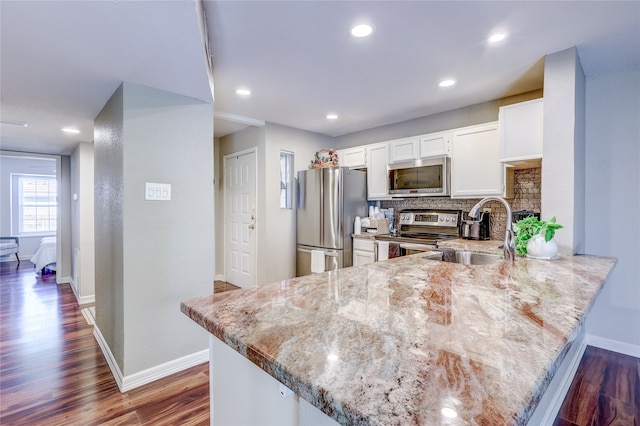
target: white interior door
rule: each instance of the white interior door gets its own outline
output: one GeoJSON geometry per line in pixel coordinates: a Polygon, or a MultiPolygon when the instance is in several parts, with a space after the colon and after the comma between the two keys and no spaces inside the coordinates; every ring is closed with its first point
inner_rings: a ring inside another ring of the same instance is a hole
{"type": "Polygon", "coordinates": [[[256,165],[256,151],[251,151],[232,156],[225,157],[225,255],[225,266],[226,280],[231,283],[240,287],[245,288],[254,286],[256,282],[256,165]]]}

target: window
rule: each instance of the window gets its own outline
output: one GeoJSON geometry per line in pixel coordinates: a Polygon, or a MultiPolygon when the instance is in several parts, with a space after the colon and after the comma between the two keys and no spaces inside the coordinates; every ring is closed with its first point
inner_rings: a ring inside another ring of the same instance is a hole
{"type": "Polygon", "coordinates": [[[280,207],[290,209],[292,208],[293,196],[293,166],[294,154],[290,152],[282,151],[280,153],[280,207]]]}
{"type": "Polygon", "coordinates": [[[12,209],[17,219],[17,228],[19,234],[37,233],[55,233],[57,226],[57,184],[55,176],[34,175],[12,174],[13,187],[17,190],[16,196],[12,197],[12,202],[17,203],[12,209]]]}

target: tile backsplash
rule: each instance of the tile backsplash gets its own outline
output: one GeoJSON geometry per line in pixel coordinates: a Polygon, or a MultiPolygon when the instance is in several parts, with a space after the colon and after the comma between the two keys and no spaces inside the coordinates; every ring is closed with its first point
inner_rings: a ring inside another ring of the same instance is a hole
{"type": "MultiPolygon", "coordinates": [[[[513,211],[522,210],[532,210],[536,212],[541,212],[541,168],[519,169],[514,171],[514,198],[507,200],[510,204],[513,211]]],[[[389,200],[380,202],[381,208],[394,208],[397,215],[400,210],[407,209],[448,209],[461,210],[466,213],[481,199],[452,199],[448,197],[425,197],[421,198],[409,198],[401,200],[389,200]]],[[[492,201],[483,206],[491,208],[492,225],[491,230],[492,239],[498,240],[503,239],[506,219],[506,212],[502,204],[498,202],[492,201]]]]}

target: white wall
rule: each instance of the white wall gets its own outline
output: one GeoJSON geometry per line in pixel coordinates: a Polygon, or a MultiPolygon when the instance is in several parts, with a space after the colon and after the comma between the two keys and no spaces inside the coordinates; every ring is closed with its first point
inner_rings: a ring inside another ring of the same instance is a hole
{"type": "MultiPolygon", "coordinates": [[[[220,139],[220,155],[218,159],[220,173],[217,179],[220,183],[218,206],[223,206],[223,189],[224,183],[222,166],[224,155],[257,147],[258,172],[257,177],[257,250],[258,254],[257,275],[257,285],[295,277],[295,247],[296,241],[295,218],[295,210],[279,209],[279,181],[280,177],[279,156],[281,150],[294,152],[294,164],[297,171],[307,168],[316,151],[325,147],[331,147],[335,140],[331,137],[275,124],[268,123],[262,127],[250,127],[220,139]]],[[[223,266],[217,273],[222,274],[224,270],[224,247],[223,234],[216,241],[218,257],[216,264],[223,266]]]]}
{"type": "Polygon", "coordinates": [[[94,237],[94,172],[93,143],[80,143],[71,155],[71,285],[80,305],[95,302],[95,260],[94,237]]]}
{"type": "Polygon", "coordinates": [[[585,124],[584,103],[585,80],[576,47],[545,56],[545,75],[543,150],[541,197],[542,217],[546,219],[556,216],[558,222],[565,227],[555,234],[561,255],[571,255],[584,249],[584,149],[585,144],[584,133],[585,124]]]}
{"type": "Polygon", "coordinates": [[[618,263],[594,306],[587,323],[587,334],[621,343],[622,347],[635,346],[637,357],[640,351],[640,226],[637,218],[640,208],[640,66],[604,75],[588,78],[586,88],[586,222],[585,253],[618,257],[618,263]]]}
{"type": "Polygon", "coordinates": [[[207,352],[207,333],[180,312],[180,301],[212,293],[214,269],[213,226],[213,106],[197,100],[134,84],[124,83],[114,94],[95,122],[95,164],[96,324],[126,381],[130,378],[151,374],[155,380],[159,369],[165,374],[174,372],[162,369],[196,354],[207,352]],[[145,197],[145,182],[171,184],[171,201],[146,201],[145,197]]]}

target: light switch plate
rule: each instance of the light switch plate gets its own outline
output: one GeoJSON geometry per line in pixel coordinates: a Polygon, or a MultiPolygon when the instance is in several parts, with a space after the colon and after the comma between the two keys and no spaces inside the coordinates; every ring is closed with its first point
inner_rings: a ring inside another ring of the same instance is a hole
{"type": "Polygon", "coordinates": [[[153,183],[146,182],[145,185],[145,200],[160,201],[171,201],[171,184],[153,183]]]}

